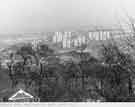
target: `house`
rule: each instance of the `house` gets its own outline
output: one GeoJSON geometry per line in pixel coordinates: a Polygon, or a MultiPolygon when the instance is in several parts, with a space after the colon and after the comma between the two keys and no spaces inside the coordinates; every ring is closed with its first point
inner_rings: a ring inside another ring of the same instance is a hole
{"type": "Polygon", "coordinates": [[[40,100],[40,98],[36,96],[34,96],[30,93],[27,92],[22,89],[20,89],[16,91],[12,90],[13,91],[9,90],[11,91],[6,91],[6,93],[3,93],[3,97],[1,99],[2,103],[3,101],[6,102],[39,102],[40,100]]]}
{"type": "Polygon", "coordinates": [[[8,99],[9,103],[10,101],[13,102],[39,102],[40,101],[38,97],[33,96],[29,93],[21,89],[20,89],[16,92],[10,97],[8,99]]]}

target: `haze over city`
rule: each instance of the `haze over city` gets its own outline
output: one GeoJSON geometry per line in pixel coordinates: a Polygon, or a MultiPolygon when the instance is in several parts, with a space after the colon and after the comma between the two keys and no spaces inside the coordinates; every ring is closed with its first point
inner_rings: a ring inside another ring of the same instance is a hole
{"type": "Polygon", "coordinates": [[[131,16],[135,15],[135,12],[133,8],[135,4],[134,0],[84,0],[33,0],[0,0],[0,33],[20,33],[35,32],[56,31],[60,30],[77,29],[82,27],[103,26],[108,27],[113,26],[117,26],[120,19],[125,11],[131,16]]]}

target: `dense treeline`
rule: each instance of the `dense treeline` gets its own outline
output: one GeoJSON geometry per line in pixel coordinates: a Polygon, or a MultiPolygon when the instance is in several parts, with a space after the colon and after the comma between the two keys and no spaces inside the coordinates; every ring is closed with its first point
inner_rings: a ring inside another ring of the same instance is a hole
{"type": "Polygon", "coordinates": [[[62,59],[60,55],[56,54],[55,50],[51,49],[48,45],[44,44],[40,44],[35,48],[30,44],[24,45],[17,49],[15,53],[10,53],[9,57],[11,62],[7,63],[8,69],[8,74],[12,83],[12,88],[22,87],[26,90],[28,90],[41,99],[41,101],[110,101],[108,102],[117,101],[135,101],[134,94],[134,83],[133,85],[134,77],[134,61],[131,55],[123,52],[119,48],[115,43],[110,43],[105,45],[101,45],[100,49],[101,58],[96,58],[87,52],[82,52],[86,47],[84,45],[80,52],[76,51],[72,52],[69,52],[70,58],[69,56],[68,60],[62,59]]]}

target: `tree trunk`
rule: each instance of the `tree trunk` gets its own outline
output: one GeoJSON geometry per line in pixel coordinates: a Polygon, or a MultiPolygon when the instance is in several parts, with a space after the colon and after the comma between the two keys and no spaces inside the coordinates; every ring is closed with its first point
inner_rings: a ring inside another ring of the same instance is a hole
{"type": "Polygon", "coordinates": [[[43,77],[43,67],[41,62],[40,65],[40,76],[43,77]]]}
{"type": "Polygon", "coordinates": [[[11,65],[7,68],[9,68],[9,77],[12,82],[12,89],[14,86],[14,82],[12,72],[12,66],[11,65]]]}
{"type": "Polygon", "coordinates": [[[129,95],[132,95],[133,93],[132,80],[130,76],[128,83],[130,85],[128,86],[129,90],[129,95]]]}
{"type": "Polygon", "coordinates": [[[84,82],[85,82],[83,70],[82,73],[82,89],[84,89],[84,82]]]}

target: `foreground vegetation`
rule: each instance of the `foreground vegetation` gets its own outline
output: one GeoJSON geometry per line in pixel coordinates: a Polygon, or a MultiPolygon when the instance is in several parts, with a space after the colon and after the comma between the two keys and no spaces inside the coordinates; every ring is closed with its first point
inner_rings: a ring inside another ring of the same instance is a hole
{"type": "MultiPolygon", "coordinates": [[[[7,67],[6,71],[8,71],[7,75],[8,75],[12,84],[12,89],[16,88],[21,87],[31,92],[40,98],[42,102],[51,101],[69,101],[73,102],[80,101],[105,101],[109,102],[128,101],[135,101],[134,94],[134,69],[135,71],[134,63],[134,59],[132,54],[127,53],[123,52],[117,44],[113,41],[108,44],[102,44],[99,48],[99,53],[101,57],[97,58],[93,56],[88,52],[82,52],[88,46],[83,46],[80,51],[81,52],[76,51],[72,51],[68,52],[68,56],[71,56],[66,60],[64,59],[46,44],[43,43],[38,45],[37,47],[33,48],[32,44],[26,44],[16,49],[16,51],[9,54],[10,61],[7,63],[7,67]]],[[[133,51],[134,48],[130,41],[130,47],[133,51]]],[[[1,70],[5,68],[1,68],[1,70]]]]}

